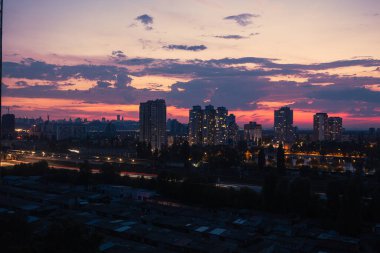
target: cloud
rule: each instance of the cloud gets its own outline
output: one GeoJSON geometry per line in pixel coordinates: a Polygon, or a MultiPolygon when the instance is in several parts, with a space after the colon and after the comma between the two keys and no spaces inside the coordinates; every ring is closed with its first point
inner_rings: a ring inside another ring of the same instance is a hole
{"type": "Polygon", "coordinates": [[[147,65],[151,63],[155,62],[155,59],[151,58],[133,58],[129,59],[118,61],[119,65],[120,64],[132,66],[143,65],[147,65]]]}
{"type": "Polygon", "coordinates": [[[151,30],[153,29],[152,24],[153,26],[153,17],[146,14],[142,14],[144,15],[140,15],[134,19],[140,22],[144,25],[146,30],[151,30]]]}
{"type": "Polygon", "coordinates": [[[261,16],[257,14],[245,13],[241,13],[243,14],[228,16],[223,19],[228,20],[232,20],[234,21],[241,26],[246,26],[252,24],[252,19],[255,18],[259,17],[261,16]]]}
{"type": "Polygon", "coordinates": [[[118,59],[123,59],[127,57],[124,53],[124,52],[120,50],[115,50],[117,51],[112,51],[112,57],[114,57],[118,59]]]}
{"type": "Polygon", "coordinates": [[[194,46],[181,45],[169,44],[171,45],[163,46],[163,48],[170,50],[178,50],[195,51],[201,51],[206,49],[208,48],[204,45],[192,45],[194,46]]]}
{"type": "MultiPolygon", "coordinates": [[[[322,73],[314,71],[356,66],[361,66],[376,69],[380,68],[380,60],[372,59],[354,59],[312,64],[282,64],[277,59],[254,57],[228,58],[201,60],[197,59],[189,60],[120,57],[115,59],[114,63],[142,67],[127,69],[109,65],[56,65],[30,59],[26,59],[21,62],[5,62],[4,75],[9,78],[13,78],[17,87],[2,85],[4,96],[9,97],[40,98],[67,98],[88,103],[127,104],[135,104],[145,100],[161,97],[167,100],[167,104],[182,108],[188,108],[195,104],[212,103],[217,106],[223,105],[232,110],[269,110],[261,107],[263,103],[277,102],[282,103],[292,101],[292,107],[296,110],[305,110],[309,112],[324,111],[331,113],[347,113],[352,116],[359,117],[374,117],[378,116],[380,104],[380,95],[377,84],[380,84],[380,78],[368,76],[366,77],[331,74],[327,71],[322,73]],[[130,75],[142,77],[154,75],[172,77],[185,77],[192,80],[185,82],[178,82],[172,85],[169,91],[156,90],[159,86],[148,82],[144,89],[137,89],[130,85],[132,81],[130,75]],[[81,90],[74,90],[61,87],[70,85],[62,81],[73,78],[83,78],[97,83],[92,88],[81,90]],[[35,85],[27,80],[43,80],[45,85],[35,85]],[[317,83],[330,85],[314,85],[317,83]],[[249,67],[244,65],[250,62],[249,67]],[[300,77],[303,81],[297,81],[300,77]]],[[[121,54],[117,52],[112,55],[121,54]]]]}
{"type": "MultiPolygon", "coordinates": [[[[41,85],[32,85],[16,88],[10,88],[7,86],[3,85],[2,90],[4,97],[33,98],[63,99],[68,99],[80,101],[93,104],[100,103],[111,104],[137,104],[142,101],[162,97],[162,91],[151,91],[147,89],[137,89],[133,87],[124,85],[125,82],[120,81],[113,84],[105,81],[97,81],[95,86],[91,88],[82,90],[72,89],[66,90],[60,89],[59,84],[41,85]]],[[[55,110],[53,107],[51,110],[55,110]]]]}
{"type": "Polygon", "coordinates": [[[29,86],[27,82],[25,81],[19,81],[15,82],[16,86],[19,87],[25,87],[29,86]]]}
{"type": "Polygon", "coordinates": [[[226,39],[236,39],[234,40],[242,39],[246,39],[247,37],[239,35],[218,35],[213,37],[217,38],[226,39]]]}
{"type": "Polygon", "coordinates": [[[131,78],[127,75],[123,73],[121,73],[117,75],[115,83],[115,87],[118,88],[124,88],[126,87],[131,83],[132,79],[133,78],[131,78]]]}
{"type": "Polygon", "coordinates": [[[49,64],[45,62],[35,60],[30,58],[26,58],[19,63],[13,62],[4,62],[3,65],[4,70],[3,71],[5,77],[14,78],[21,78],[54,81],[58,81],[67,80],[72,78],[77,79],[81,78],[91,80],[116,80],[117,75],[122,74],[128,74],[128,70],[126,68],[109,65],[87,65],[83,64],[77,65],[63,65],[49,64]]]}
{"type": "Polygon", "coordinates": [[[97,81],[97,83],[96,87],[99,88],[108,88],[112,86],[113,85],[109,82],[103,81],[97,81]]]}

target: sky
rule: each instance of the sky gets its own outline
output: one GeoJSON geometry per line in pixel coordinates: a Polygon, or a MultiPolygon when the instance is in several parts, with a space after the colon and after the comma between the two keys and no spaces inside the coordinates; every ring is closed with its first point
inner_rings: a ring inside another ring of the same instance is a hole
{"type": "Polygon", "coordinates": [[[189,109],[194,105],[204,105],[224,106],[235,115],[240,126],[253,120],[268,128],[273,126],[273,110],[289,105],[294,111],[294,124],[301,128],[312,128],[312,115],[318,112],[326,112],[330,115],[343,117],[344,127],[348,129],[361,129],[380,126],[380,0],[322,0],[316,1],[294,0],[138,0],[4,0],[2,110],[8,106],[17,117],[45,117],[49,114],[51,119],[76,118],[98,119],[104,117],[115,120],[117,114],[131,120],[138,120],[139,103],[151,99],[165,99],[168,107],[168,118],[176,118],[187,124],[189,109]]]}

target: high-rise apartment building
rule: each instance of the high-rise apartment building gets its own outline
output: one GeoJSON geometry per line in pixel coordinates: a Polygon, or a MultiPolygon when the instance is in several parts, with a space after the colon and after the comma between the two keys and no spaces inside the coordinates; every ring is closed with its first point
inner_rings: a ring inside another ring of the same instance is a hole
{"type": "Polygon", "coordinates": [[[224,107],[219,107],[218,106],[216,110],[212,105],[207,105],[204,110],[199,106],[193,106],[189,113],[189,145],[221,145],[232,144],[236,142],[238,127],[235,121],[235,115],[228,115],[228,110],[224,107]]]}
{"type": "Polygon", "coordinates": [[[224,107],[217,107],[216,111],[215,122],[215,144],[218,145],[226,145],[227,143],[228,137],[227,120],[228,114],[228,110],[224,107]]]}
{"type": "Polygon", "coordinates": [[[152,145],[152,149],[160,149],[162,145],[166,145],[167,141],[166,126],[166,105],[165,100],[160,99],[152,101],[151,100],[144,103],[140,103],[139,116],[140,130],[140,134],[139,141],[147,143],[152,145]]]}
{"type": "Polygon", "coordinates": [[[322,141],[327,140],[330,138],[328,120],[328,114],[326,113],[316,113],[313,118],[313,132],[314,140],[318,141],[322,141]]]}
{"type": "Polygon", "coordinates": [[[293,110],[292,110],[288,107],[282,107],[278,110],[274,110],[274,126],[275,140],[279,142],[287,142],[287,143],[296,141],[295,140],[295,135],[296,137],[295,129],[293,126],[293,110]]]}
{"type": "Polygon", "coordinates": [[[213,145],[215,144],[216,130],[216,111],[212,105],[208,105],[207,107],[206,105],[203,115],[203,120],[202,127],[203,125],[202,132],[202,136],[203,142],[202,140],[203,145],[213,145]]]}
{"type": "Polygon", "coordinates": [[[3,114],[1,120],[1,137],[5,139],[11,139],[15,137],[15,116],[14,114],[6,113],[8,114],[3,114]]]}
{"type": "Polygon", "coordinates": [[[231,114],[227,116],[226,124],[227,122],[227,143],[230,145],[236,145],[238,141],[238,134],[239,128],[236,122],[236,118],[234,114],[231,114]]]}
{"type": "Polygon", "coordinates": [[[202,137],[203,123],[202,125],[203,119],[203,111],[201,107],[202,106],[193,106],[192,110],[189,111],[189,126],[188,124],[189,130],[189,144],[192,145],[202,145],[203,140],[202,137]]]}
{"type": "Polygon", "coordinates": [[[329,136],[330,140],[337,141],[341,140],[342,136],[343,124],[342,126],[343,121],[341,117],[329,117],[328,120],[329,136]]]}
{"type": "Polygon", "coordinates": [[[255,122],[249,122],[249,123],[244,125],[244,140],[249,144],[258,145],[259,143],[262,139],[262,125],[258,124],[255,122]]]}

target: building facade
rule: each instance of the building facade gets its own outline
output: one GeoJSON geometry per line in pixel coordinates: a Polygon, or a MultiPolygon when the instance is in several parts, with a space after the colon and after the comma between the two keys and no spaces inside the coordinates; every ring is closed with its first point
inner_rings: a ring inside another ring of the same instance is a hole
{"type": "Polygon", "coordinates": [[[238,134],[239,128],[236,122],[236,118],[234,114],[231,114],[227,116],[227,141],[228,145],[230,145],[235,146],[238,142],[238,134]]]}
{"type": "Polygon", "coordinates": [[[214,145],[216,138],[215,140],[216,134],[216,111],[212,105],[207,105],[209,106],[206,106],[203,114],[202,141],[203,145],[214,145]]]}
{"type": "Polygon", "coordinates": [[[228,137],[227,120],[228,114],[228,110],[224,107],[217,107],[216,111],[215,122],[215,144],[218,145],[226,145],[227,143],[228,137]]]}
{"type": "Polygon", "coordinates": [[[262,125],[258,124],[255,122],[249,122],[249,123],[244,125],[244,139],[250,146],[255,145],[257,145],[261,142],[262,138],[262,125]]]}
{"type": "Polygon", "coordinates": [[[343,121],[341,117],[329,117],[328,120],[329,135],[330,140],[335,141],[339,141],[342,139],[343,121]]]}
{"type": "Polygon", "coordinates": [[[189,134],[188,139],[190,145],[223,145],[232,144],[236,142],[238,127],[235,121],[235,115],[228,115],[228,110],[224,107],[218,107],[215,109],[213,105],[208,105],[203,109],[199,106],[193,106],[189,113],[189,134]]]}
{"type": "Polygon", "coordinates": [[[313,117],[313,136],[315,141],[321,141],[328,140],[330,136],[329,135],[328,115],[327,113],[316,113],[313,117]]]}
{"type": "Polygon", "coordinates": [[[140,132],[140,136],[139,138],[140,142],[145,142],[151,145],[153,149],[159,149],[167,143],[166,122],[166,105],[165,100],[159,99],[157,100],[150,100],[144,103],[140,103],[139,114],[140,132]]]}
{"type": "Polygon", "coordinates": [[[288,107],[282,107],[278,110],[274,110],[274,127],[275,141],[279,142],[288,143],[294,142],[296,138],[295,128],[293,126],[293,110],[292,110],[288,107]]]}
{"type": "Polygon", "coordinates": [[[3,114],[1,120],[1,138],[6,139],[13,139],[15,136],[15,115],[13,114],[7,113],[9,114],[3,114]]]}
{"type": "Polygon", "coordinates": [[[192,145],[202,145],[202,135],[203,123],[202,125],[203,119],[203,111],[201,107],[202,106],[193,106],[192,110],[189,111],[189,126],[188,124],[189,132],[189,144],[192,145]]]}

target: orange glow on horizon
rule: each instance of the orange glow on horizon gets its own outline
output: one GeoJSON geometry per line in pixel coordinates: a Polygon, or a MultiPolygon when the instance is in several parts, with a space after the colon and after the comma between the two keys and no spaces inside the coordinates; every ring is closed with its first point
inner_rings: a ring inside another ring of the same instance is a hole
{"type": "MultiPolygon", "coordinates": [[[[139,114],[139,104],[133,104],[127,105],[123,104],[87,103],[83,101],[68,99],[32,98],[27,99],[16,97],[3,97],[3,109],[7,106],[11,106],[11,112],[15,113],[17,117],[28,117],[32,118],[45,117],[49,114],[51,119],[77,118],[77,117],[89,119],[87,120],[100,119],[103,117],[107,119],[115,119],[117,115],[121,115],[126,120],[138,120],[139,114]]],[[[255,121],[259,124],[261,124],[266,128],[272,128],[274,113],[272,108],[263,108],[255,110],[230,110],[228,113],[235,114],[237,123],[241,126],[251,121],[255,121]]],[[[347,113],[329,113],[329,116],[343,117],[343,126],[354,126],[363,124],[369,122],[375,126],[380,124],[380,117],[355,117],[347,113]]],[[[319,111],[305,111],[293,108],[294,112],[294,126],[299,126],[303,128],[312,128],[313,115],[319,111]]],[[[167,106],[167,118],[177,119],[183,123],[188,123],[189,108],[180,108],[173,106],[167,106]]]]}

